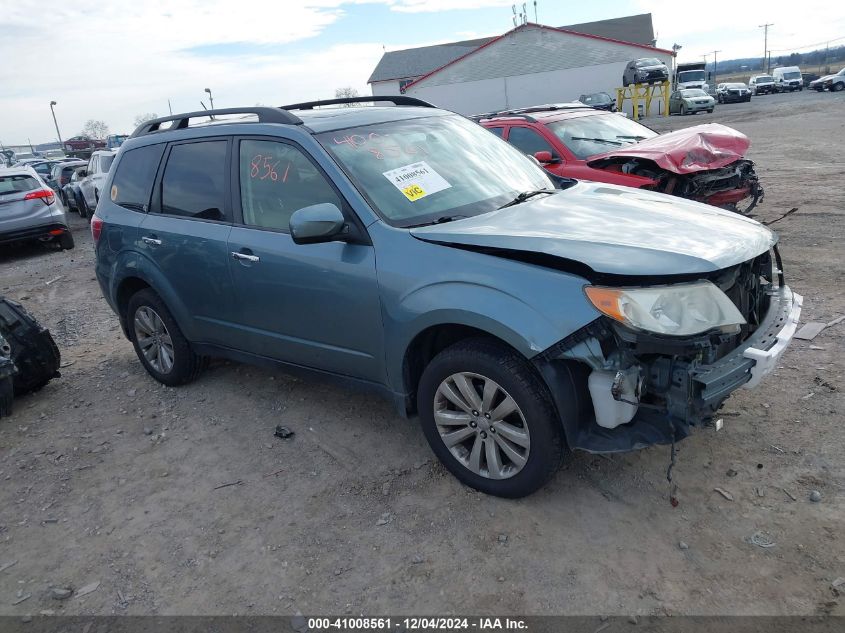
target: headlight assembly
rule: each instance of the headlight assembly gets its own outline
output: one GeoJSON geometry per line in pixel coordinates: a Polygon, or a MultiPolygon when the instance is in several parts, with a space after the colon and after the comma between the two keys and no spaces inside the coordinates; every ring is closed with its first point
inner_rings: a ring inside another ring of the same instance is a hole
{"type": "Polygon", "coordinates": [[[709,281],[647,287],[617,288],[586,286],[585,293],[592,304],[603,314],[632,328],[670,336],[688,336],[719,328],[727,332],[736,332],[746,321],[733,303],[722,291],[709,281]]]}

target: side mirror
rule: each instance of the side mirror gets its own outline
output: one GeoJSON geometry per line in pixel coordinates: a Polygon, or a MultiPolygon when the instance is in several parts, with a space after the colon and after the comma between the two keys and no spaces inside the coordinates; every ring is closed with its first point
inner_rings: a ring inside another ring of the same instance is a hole
{"type": "Polygon", "coordinates": [[[559,157],[555,156],[552,152],[548,151],[539,151],[534,153],[534,158],[541,164],[553,164],[561,162],[559,157]]]}
{"type": "Polygon", "coordinates": [[[334,241],[349,232],[345,217],[335,204],[327,203],[321,203],[299,209],[292,214],[289,224],[292,239],[297,244],[310,244],[334,241]]]}

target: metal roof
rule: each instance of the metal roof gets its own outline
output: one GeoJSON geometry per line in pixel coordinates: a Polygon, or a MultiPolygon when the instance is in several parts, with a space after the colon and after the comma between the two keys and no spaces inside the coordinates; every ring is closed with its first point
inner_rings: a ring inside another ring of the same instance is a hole
{"type": "MultiPolygon", "coordinates": [[[[388,52],[384,54],[368,80],[368,83],[400,79],[415,79],[443,66],[496,39],[496,37],[489,37],[388,52]]],[[[653,46],[655,42],[651,13],[636,15],[565,26],[556,28],[647,46],[653,46]]]]}

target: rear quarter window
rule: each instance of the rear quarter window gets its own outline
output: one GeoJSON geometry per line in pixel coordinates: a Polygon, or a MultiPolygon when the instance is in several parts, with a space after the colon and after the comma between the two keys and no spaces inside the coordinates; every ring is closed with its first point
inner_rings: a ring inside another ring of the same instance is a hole
{"type": "Polygon", "coordinates": [[[161,144],[156,144],[125,151],[117,165],[111,188],[110,197],[115,204],[137,210],[146,210],[149,204],[153,183],[165,146],[161,144]]]}

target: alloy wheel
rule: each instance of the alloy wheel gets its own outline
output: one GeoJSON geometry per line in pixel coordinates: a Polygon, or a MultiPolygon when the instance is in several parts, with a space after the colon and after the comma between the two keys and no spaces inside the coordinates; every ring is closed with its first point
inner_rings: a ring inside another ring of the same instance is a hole
{"type": "Polygon", "coordinates": [[[173,342],[165,324],[156,311],[148,306],[142,306],[135,311],[134,322],[135,338],[146,360],[154,370],[162,374],[168,374],[173,369],[175,356],[173,342]]]}
{"type": "Polygon", "coordinates": [[[460,372],[451,375],[441,382],[434,396],[434,420],[441,439],[452,454],[462,465],[477,475],[491,479],[507,479],[519,473],[528,461],[530,446],[530,431],[524,415],[515,400],[497,383],[491,379],[476,373],[460,372]]]}

